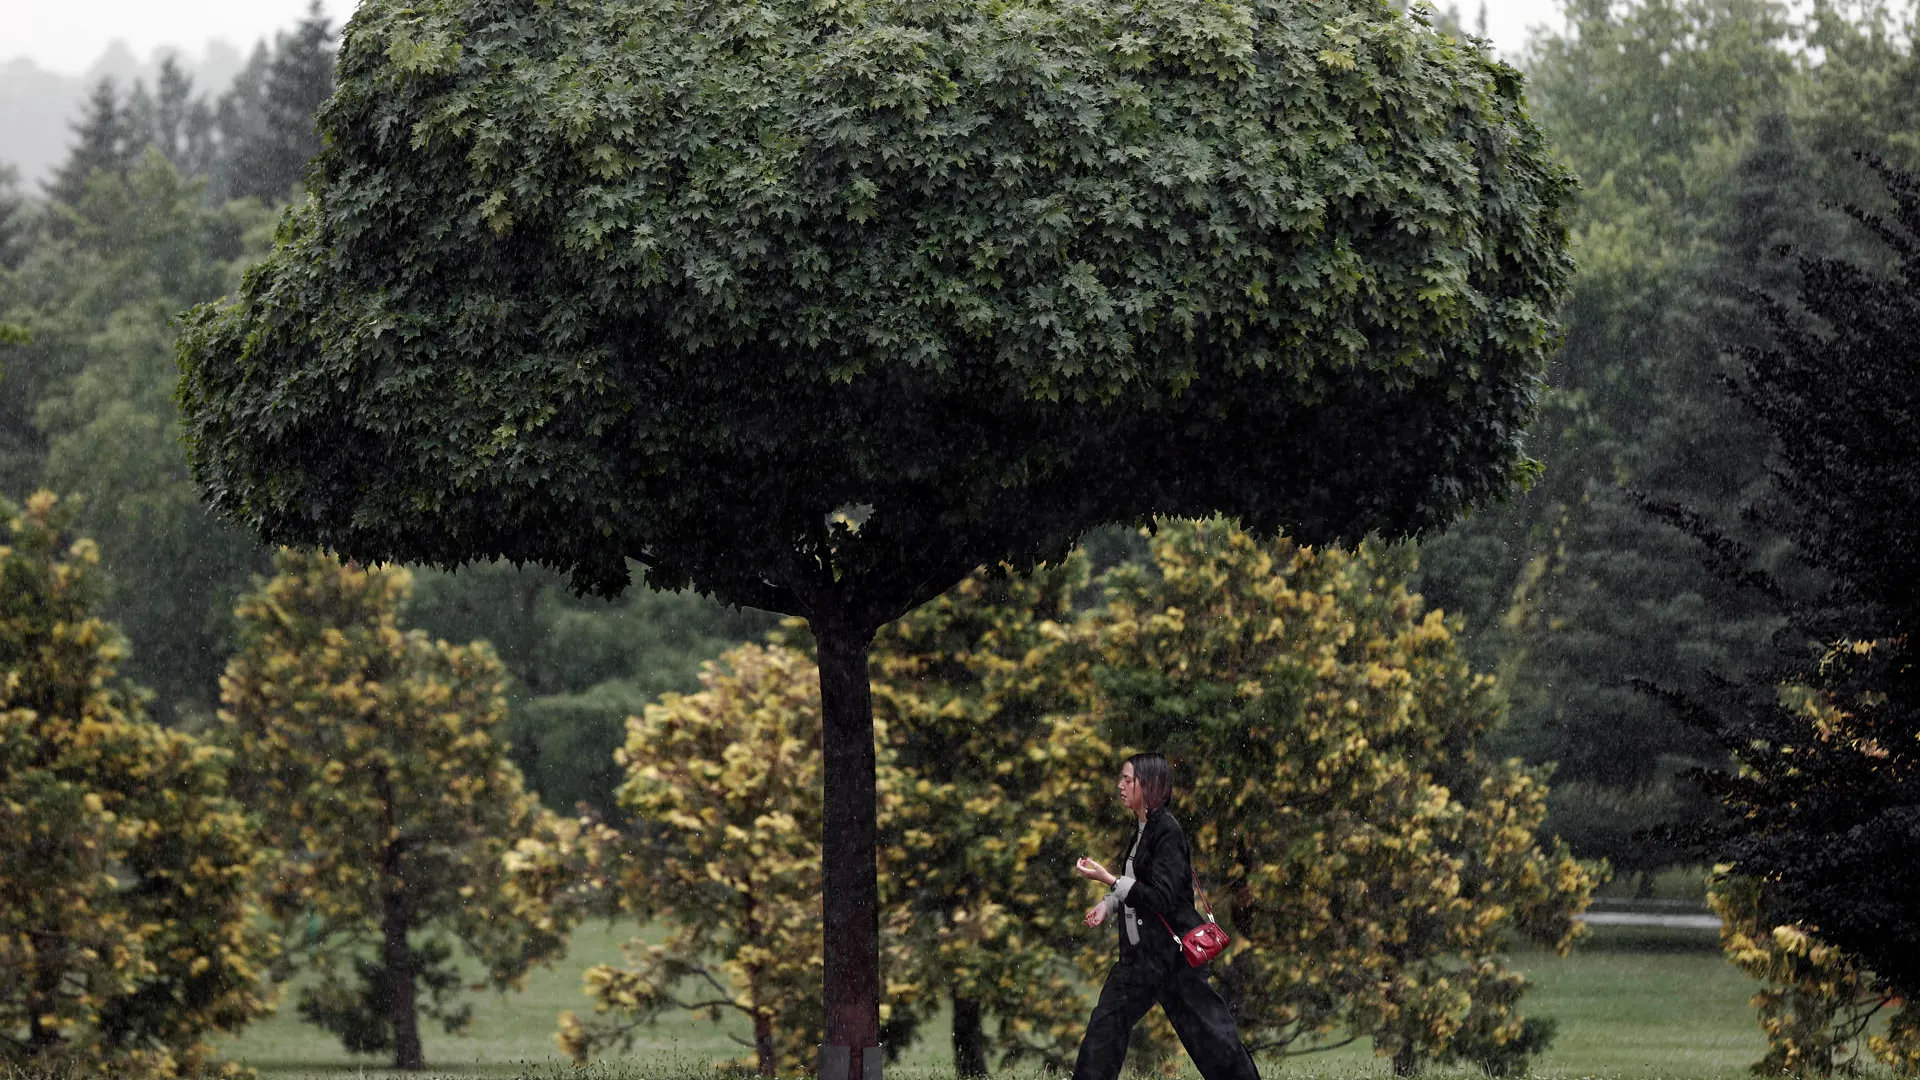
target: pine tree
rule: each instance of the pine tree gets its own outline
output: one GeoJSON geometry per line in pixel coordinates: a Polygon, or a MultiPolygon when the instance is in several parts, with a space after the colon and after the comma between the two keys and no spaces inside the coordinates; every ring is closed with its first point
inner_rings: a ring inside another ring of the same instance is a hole
{"type": "Polygon", "coordinates": [[[213,107],[212,125],[217,148],[209,191],[216,202],[240,197],[243,182],[241,148],[259,145],[266,137],[264,98],[266,78],[273,54],[264,42],[258,41],[230,86],[216,101],[213,107]]]}
{"type": "Polygon", "coordinates": [[[1558,589],[1540,614],[1562,629],[1530,633],[1529,677],[1556,689],[1534,709],[1534,755],[1559,763],[1552,826],[1586,855],[1604,855],[1647,887],[1653,871],[1690,855],[1659,839],[1661,826],[1698,819],[1712,810],[1698,788],[1679,779],[1686,769],[1719,766],[1725,759],[1715,740],[1691,726],[1674,724],[1665,707],[1638,688],[1649,679],[1676,690],[1697,691],[1716,678],[1737,678],[1767,652],[1780,620],[1768,604],[1707,572],[1685,539],[1646,511],[1681,507],[1729,524],[1766,483],[1766,431],[1722,391],[1731,370],[1727,352],[1758,340],[1746,298],[1750,290],[1779,288],[1784,264],[1773,252],[1782,244],[1826,250],[1840,237],[1839,222],[1819,209],[1817,170],[1782,112],[1756,117],[1750,142],[1712,196],[1721,209],[1703,227],[1702,255],[1683,273],[1680,296],[1663,314],[1643,414],[1633,438],[1618,448],[1613,482],[1591,485],[1568,530],[1568,554],[1550,566],[1558,589]]]}
{"type": "Polygon", "coordinates": [[[1737,676],[1778,623],[1764,607],[1703,570],[1688,544],[1646,513],[1643,504],[1683,504],[1730,519],[1765,479],[1764,432],[1720,391],[1726,349],[1753,339],[1742,290],[1768,286],[1779,261],[1766,255],[1778,243],[1825,244],[1835,225],[1816,208],[1821,171],[1801,147],[1787,118],[1794,73],[1781,42],[1791,29],[1779,4],[1739,0],[1733,3],[1577,3],[1575,35],[1546,39],[1533,64],[1546,118],[1587,183],[1578,284],[1566,311],[1570,330],[1534,440],[1548,470],[1534,490],[1503,513],[1484,514],[1423,548],[1421,590],[1441,605],[1468,614],[1478,660],[1502,663],[1514,701],[1514,721],[1496,745],[1556,767],[1550,827],[1585,857],[1603,857],[1650,889],[1654,870],[1692,857],[1647,830],[1710,813],[1710,805],[1679,773],[1725,760],[1716,742],[1672,718],[1635,685],[1644,678],[1697,689],[1716,676],[1737,676]]]}
{"type": "Polygon", "coordinates": [[[1911,809],[1920,802],[1920,667],[1913,663],[1914,633],[1920,629],[1920,541],[1913,528],[1913,507],[1920,503],[1920,288],[1920,179],[1871,159],[1891,199],[1889,211],[1848,210],[1890,257],[1867,264],[1803,254],[1793,263],[1799,280],[1793,297],[1767,297],[1758,308],[1770,341],[1744,350],[1739,395],[1771,436],[1771,486],[1748,513],[1771,537],[1790,544],[1794,561],[1784,573],[1703,515],[1667,515],[1703,544],[1709,566],[1777,604],[1786,621],[1775,664],[1700,694],[1667,693],[1687,717],[1714,733],[1740,767],[1702,774],[1729,813],[1703,837],[1734,874],[1761,882],[1760,912],[1774,924],[1799,924],[1908,997],[1920,991],[1920,859],[1911,809]]]}
{"type": "Polygon", "coordinates": [[[39,296],[21,314],[35,334],[0,400],[0,423],[10,423],[0,443],[30,480],[83,496],[79,523],[99,542],[108,583],[105,611],[131,639],[127,670],[158,693],[156,712],[166,720],[210,715],[217,703],[218,677],[231,650],[230,617],[234,599],[268,563],[269,550],[210,519],[184,471],[172,393],[177,377],[169,318],[186,306],[219,294],[238,277],[230,258],[247,229],[262,229],[270,220],[258,206],[206,206],[201,185],[179,175],[158,153],[147,154],[120,180],[94,183],[78,204],[59,209],[62,229],[41,241],[27,272],[39,296]]]}
{"type": "Polygon", "coordinates": [[[222,194],[228,198],[254,197],[266,202],[283,202],[304,181],[308,163],[322,148],[315,126],[315,113],[332,92],[336,33],[315,0],[304,19],[290,32],[277,35],[273,51],[257,50],[219,106],[219,126],[222,136],[222,194]]]}
{"type": "Polygon", "coordinates": [[[162,60],[151,102],[150,122],[147,126],[147,143],[160,151],[183,177],[207,177],[213,165],[214,148],[213,112],[205,97],[194,95],[192,78],[183,71],[174,57],[169,56],[162,60]]]}
{"type": "Polygon", "coordinates": [[[0,272],[17,269],[26,254],[27,205],[19,186],[18,172],[12,165],[0,164],[0,272]]]}
{"type": "Polygon", "coordinates": [[[80,202],[93,175],[97,172],[123,175],[144,143],[137,145],[128,106],[110,79],[103,79],[96,83],[88,98],[83,116],[71,126],[76,140],[67,158],[47,187],[49,196],[56,201],[72,205],[80,202]]]}

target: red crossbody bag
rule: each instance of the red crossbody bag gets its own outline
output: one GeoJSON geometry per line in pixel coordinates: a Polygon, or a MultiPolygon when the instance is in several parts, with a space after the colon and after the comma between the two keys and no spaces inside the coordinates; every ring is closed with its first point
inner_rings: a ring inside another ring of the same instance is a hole
{"type": "Polygon", "coordinates": [[[1156,914],[1170,933],[1174,936],[1191,967],[1202,967],[1222,952],[1230,942],[1230,937],[1216,921],[1210,907],[1199,887],[1196,874],[1193,879],[1195,894],[1199,896],[1206,909],[1206,920],[1187,932],[1184,936],[1173,933],[1164,916],[1156,914]]]}

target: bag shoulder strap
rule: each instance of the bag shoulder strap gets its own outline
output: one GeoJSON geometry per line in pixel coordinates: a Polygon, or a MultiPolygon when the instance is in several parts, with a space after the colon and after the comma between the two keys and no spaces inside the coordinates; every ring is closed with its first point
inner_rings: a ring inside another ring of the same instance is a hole
{"type": "MultiPolygon", "coordinates": [[[[1217,921],[1210,906],[1201,890],[1195,873],[1191,878],[1195,893],[1200,899],[1205,908],[1206,920],[1217,925],[1217,921]]],[[[1171,935],[1178,941],[1180,935],[1172,931],[1171,927],[1163,915],[1155,911],[1156,917],[1160,919],[1171,935]]]]}
{"type": "Polygon", "coordinates": [[[1192,873],[1192,882],[1195,895],[1199,897],[1204,908],[1208,922],[1217,922],[1209,904],[1199,884],[1196,873],[1192,873]]]}

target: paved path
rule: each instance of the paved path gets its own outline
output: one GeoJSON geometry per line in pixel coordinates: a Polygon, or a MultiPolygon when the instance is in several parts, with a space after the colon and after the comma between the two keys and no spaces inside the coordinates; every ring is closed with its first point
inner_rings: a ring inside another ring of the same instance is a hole
{"type": "Polygon", "coordinates": [[[1587,913],[1580,918],[1591,925],[1618,925],[1719,930],[1721,923],[1716,915],[1704,913],[1675,913],[1599,911],[1587,913]]]}

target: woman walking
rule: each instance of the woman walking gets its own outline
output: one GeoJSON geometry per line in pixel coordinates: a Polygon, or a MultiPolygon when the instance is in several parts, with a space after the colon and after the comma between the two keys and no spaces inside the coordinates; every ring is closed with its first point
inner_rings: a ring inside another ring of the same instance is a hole
{"type": "Polygon", "coordinates": [[[1110,893],[1086,912],[1085,924],[1097,928],[1112,918],[1118,922],[1119,958],[1106,979],[1079,1049],[1072,1080],[1116,1080],[1122,1067],[1132,1028],[1157,1001],[1205,1080],[1259,1080],[1254,1063],[1241,1041],[1230,1012],[1200,969],[1189,966],[1177,938],[1203,921],[1193,906],[1192,872],[1187,837],[1167,807],[1172,787],[1171,766],[1160,754],[1136,754],[1122,766],[1119,782],[1120,798],[1137,822],[1118,877],[1090,858],[1079,859],[1074,870],[1082,876],[1112,887],[1110,893]]]}

